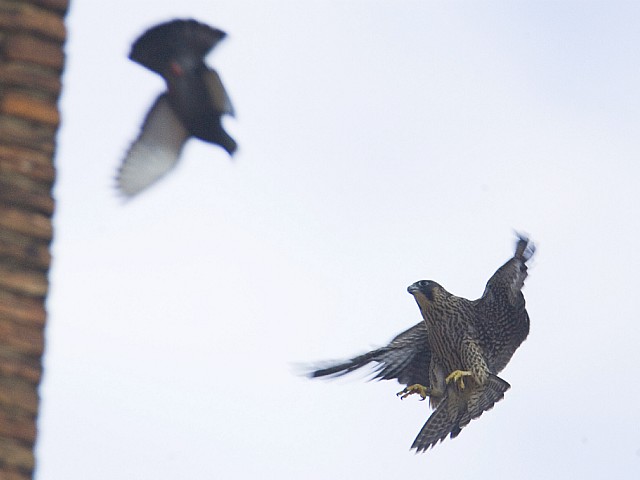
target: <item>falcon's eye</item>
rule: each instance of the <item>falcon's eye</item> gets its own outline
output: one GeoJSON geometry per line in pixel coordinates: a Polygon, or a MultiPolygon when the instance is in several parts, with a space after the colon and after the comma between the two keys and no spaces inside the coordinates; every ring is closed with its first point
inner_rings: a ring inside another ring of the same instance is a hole
{"type": "Polygon", "coordinates": [[[426,280],[421,280],[419,283],[419,287],[421,291],[429,301],[434,301],[434,292],[435,286],[434,282],[433,282],[426,280]]]}

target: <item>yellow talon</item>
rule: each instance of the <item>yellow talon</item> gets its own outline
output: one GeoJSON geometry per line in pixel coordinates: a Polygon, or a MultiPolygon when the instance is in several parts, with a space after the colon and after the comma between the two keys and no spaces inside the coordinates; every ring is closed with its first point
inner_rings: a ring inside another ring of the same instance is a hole
{"type": "Polygon", "coordinates": [[[403,399],[413,394],[418,394],[421,396],[421,400],[425,400],[427,396],[429,396],[430,391],[429,388],[419,384],[413,384],[415,385],[408,386],[404,389],[396,394],[398,396],[403,399]]]}
{"type": "Polygon", "coordinates": [[[448,375],[445,380],[447,384],[451,383],[452,381],[458,384],[458,387],[462,390],[465,388],[463,378],[467,376],[471,376],[473,374],[469,371],[455,370],[448,375]]]}

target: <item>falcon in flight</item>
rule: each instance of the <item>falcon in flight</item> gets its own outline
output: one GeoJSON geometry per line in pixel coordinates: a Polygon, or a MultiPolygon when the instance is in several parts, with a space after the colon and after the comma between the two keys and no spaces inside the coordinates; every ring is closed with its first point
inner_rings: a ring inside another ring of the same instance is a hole
{"type": "Polygon", "coordinates": [[[163,77],[168,89],[158,97],[145,118],[139,135],[128,151],[118,172],[117,185],[120,192],[127,197],[132,197],[158,180],[176,165],[184,145],[191,136],[207,142],[219,145],[231,156],[237,150],[237,144],[224,130],[221,121],[223,114],[234,115],[232,104],[217,72],[204,64],[204,57],[226,36],[225,32],[193,20],[174,20],[151,28],[134,42],[128,58],[163,77]]]}
{"type": "Polygon", "coordinates": [[[525,236],[519,236],[513,257],[500,267],[488,281],[482,297],[473,301],[452,295],[436,282],[424,280],[415,283],[407,289],[416,299],[424,320],[398,335],[386,346],[338,363],[310,372],[309,377],[340,376],[373,363],[376,379],[396,379],[407,387],[397,394],[403,397],[416,393],[423,398],[429,397],[431,407],[435,409],[411,446],[419,452],[424,451],[450,435],[452,439],[473,419],[478,417],[501,399],[510,385],[496,375],[507,365],[515,351],[529,334],[529,318],[521,290],[527,275],[527,262],[533,255],[535,247],[525,236]]]}

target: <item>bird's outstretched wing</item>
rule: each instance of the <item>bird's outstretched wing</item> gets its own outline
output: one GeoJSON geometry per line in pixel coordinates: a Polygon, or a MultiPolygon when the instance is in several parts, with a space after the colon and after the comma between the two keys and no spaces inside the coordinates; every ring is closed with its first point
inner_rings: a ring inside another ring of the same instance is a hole
{"type": "Polygon", "coordinates": [[[161,75],[166,69],[168,64],[177,57],[189,56],[195,60],[202,60],[213,47],[226,36],[226,32],[191,19],[189,20],[175,20],[152,27],[148,30],[135,41],[129,55],[130,59],[161,75]]]}
{"type": "Polygon", "coordinates": [[[214,109],[222,114],[227,114],[231,116],[235,116],[235,111],[228,94],[223,84],[219,75],[215,70],[209,69],[204,75],[203,77],[213,104],[214,109]]]}
{"type": "Polygon", "coordinates": [[[173,111],[165,95],[161,95],[156,101],[145,118],[140,134],[128,151],[118,172],[117,179],[117,185],[120,192],[127,197],[132,197],[158,180],[175,166],[189,134],[173,111]]]}
{"type": "Polygon", "coordinates": [[[526,262],[534,255],[535,247],[526,236],[519,235],[515,251],[514,256],[498,269],[488,281],[481,300],[490,301],[499,296],[506,296],[512,305],[517,306],[521,301],[522,297],[521,290],[528,275],[526,262]]]}
{"type": "Polygon", "coordinates": [[[309,377],[314,378],[326,376],[341,376],[363,367],[372,362],[377,364],[374,368],[375,375],[371,378],[383,380],[397,379],[399,383],[407,385],[419,384],[429,387],[429,370],[431,355],[425,322],[421,322],[398,335],[386,346],[358,356],[346,361],[336,363],[330,366],[310,372],[309,377]]]}
{"type": "Polygon", "coordinates": [[[476,327],[480,333],[481,341],[485,350],[486,359],[493,373],[498,373],[507,365],[515,351],[528,336],[530,323],[522,290],[527,275],[527,263],[535,252],[535,246],[524,235],[519,235],[514,254],[508,261],[497,270],[487,283],[482,297],[473,302],[477,313],[476,327]]]}

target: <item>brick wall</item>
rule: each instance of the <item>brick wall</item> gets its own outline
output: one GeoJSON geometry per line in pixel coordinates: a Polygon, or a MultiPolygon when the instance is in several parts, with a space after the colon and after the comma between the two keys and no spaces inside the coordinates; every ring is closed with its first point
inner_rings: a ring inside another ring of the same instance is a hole
{"type": "Polygon", "coordinates": [[[56,132],[60,121],[57,103],[61,88],[60,78],[64,62],[63,46],[66,35],[64,19],[69,0],[0,0],[0,480],[32,479],[34,464],[33,446],[36,439],[36,423],[38,411],[38,388],[42,370],[41,361],[44,346],[45,308],[50,260],[49,246],[52,238],[51,218],[54,208],[51,190],[55,175],[53,164],[56,132]]]}

